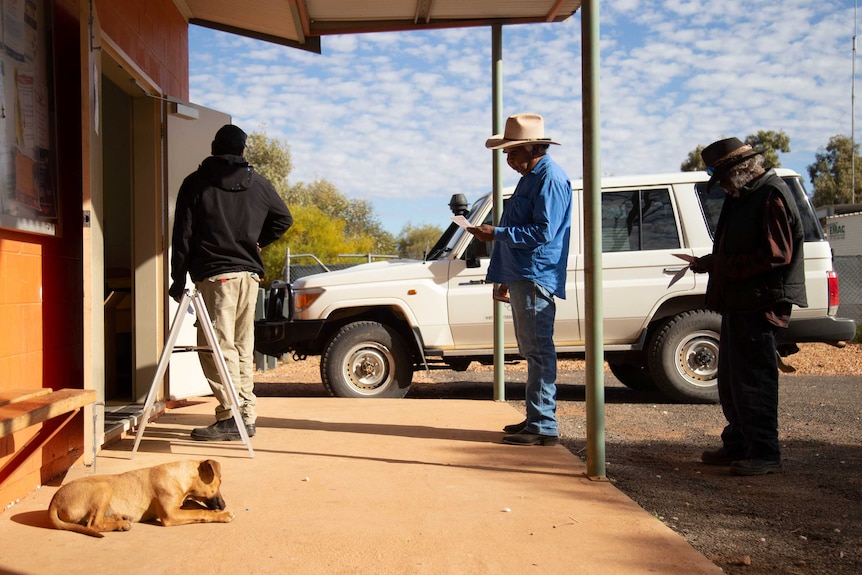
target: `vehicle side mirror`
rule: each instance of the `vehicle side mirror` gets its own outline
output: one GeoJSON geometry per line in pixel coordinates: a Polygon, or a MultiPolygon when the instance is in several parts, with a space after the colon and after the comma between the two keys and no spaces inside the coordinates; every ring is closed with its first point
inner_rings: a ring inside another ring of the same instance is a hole
{"type": "Polygon", "coordinates": [[[467,268],[476,268],[480,267],[480,258],[487,257],[489,256],[488,244],[476,238],[474,238],[469,244],[465,250],[464,259],[465,259],[467,268]]]}

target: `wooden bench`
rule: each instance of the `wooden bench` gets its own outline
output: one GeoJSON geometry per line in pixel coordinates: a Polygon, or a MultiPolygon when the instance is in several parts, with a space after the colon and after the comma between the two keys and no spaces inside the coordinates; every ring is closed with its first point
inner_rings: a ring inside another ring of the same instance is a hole
{"type": "Polygon", "coordinates": [[[6,436],[36,424],[66,413],[73,412],[84,406],[96,402],[96,390],[65,389],[53,390],[44,388],[38,389],[18,389],[0,390],[0,437],[6,436]]]}

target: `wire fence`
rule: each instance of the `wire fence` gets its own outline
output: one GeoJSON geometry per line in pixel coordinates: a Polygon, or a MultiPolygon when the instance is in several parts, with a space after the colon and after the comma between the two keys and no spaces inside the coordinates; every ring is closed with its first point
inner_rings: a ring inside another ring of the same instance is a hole
{"type": "Polygon", "coordinates": [[[344,264],[326,264],[325,267],[320,264],[300,264],[302,265],[292,264],[289,268],[289,282],[293,282],[302,277],[310,275],[349,268],[359,264],[355,263],[346,263],[344,264]]]}
{"type": "Polygon", "coordinates": [[[858,326],[862,321],[862,255],[854,255],[850,256],[834,256],[834,268],[838,275],[839,283],[839,293],[840,301],[838,311],[839,316],[854,319],[858,326]]]}

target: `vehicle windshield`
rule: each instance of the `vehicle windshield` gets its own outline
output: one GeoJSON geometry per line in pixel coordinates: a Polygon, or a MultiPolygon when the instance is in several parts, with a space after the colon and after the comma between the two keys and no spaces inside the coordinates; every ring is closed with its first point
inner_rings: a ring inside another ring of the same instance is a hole
{"type": "MultiPolygon", "coordinates": [[[[426,256],[426,261],[446,259],[453,250],[466,231],[452,221],[435,244],[429,251],[426,256]]],[[[479,208],[488,198],[482,198],[474,203],[470,210],[465,216],[466,220],[472,221],[479,208]]]]}

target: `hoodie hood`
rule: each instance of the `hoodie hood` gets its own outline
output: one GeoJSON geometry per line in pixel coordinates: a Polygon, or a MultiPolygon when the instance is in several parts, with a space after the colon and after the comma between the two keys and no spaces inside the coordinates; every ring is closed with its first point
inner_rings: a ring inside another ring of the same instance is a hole
{"type": "Polygon", "coordinates": [[[254,170],[242,156],[226,154],[218,156],[208,156],[201,164],[199,170],[209,184],[222,190],[234,192],[241,192],[247,190],[250,186],[253,178],[254,170]]]}

